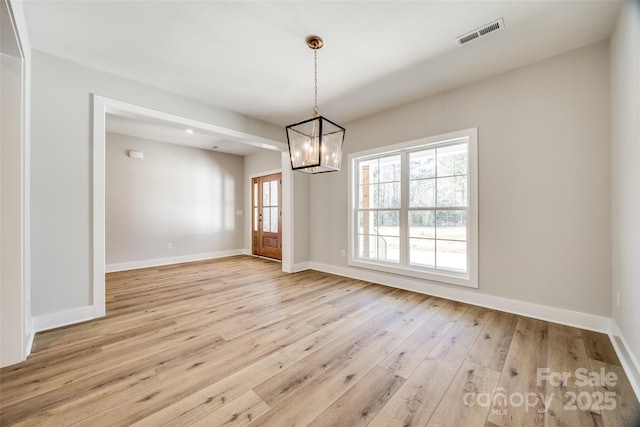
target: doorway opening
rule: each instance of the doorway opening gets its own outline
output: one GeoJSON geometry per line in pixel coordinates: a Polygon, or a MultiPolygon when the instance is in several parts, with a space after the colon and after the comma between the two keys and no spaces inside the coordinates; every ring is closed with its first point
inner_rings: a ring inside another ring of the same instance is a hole
{"type": "Polygon", "coordinates": [[[274,174],[252,178],[252,254],[255,255],[282,260],[282,173],[274,174]]]}
{"type": "MultiPolygon", "coordinates": [[[[281,152],[282,171],[281,210],[284,221],[278,224],[282,234],[282,272],[293,272],[293,176],[289,163],[286,144],[251,134],[163,112],[93,94],[93,138],[92,209],[93,213],[92,224],[92,265],[93,287],[92,304],[87,308],[91,311],[81,320],[102,317],[106,312],[105,277],[105,170],[106,119],[107,114],[146,121],[168,123],[184,128],[188,128],[232,141],[281,152]]],[[[250,204],[247,199],[247,209],[250,204]]]]}

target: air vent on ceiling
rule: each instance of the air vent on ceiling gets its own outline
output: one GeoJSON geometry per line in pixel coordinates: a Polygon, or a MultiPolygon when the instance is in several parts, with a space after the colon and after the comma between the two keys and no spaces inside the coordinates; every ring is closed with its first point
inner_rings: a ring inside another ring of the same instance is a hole
{"type": "Polygon", "coordinates": [[[460,36],[456,38],[459,44],[462,45],[473,40],[499,29],[504,28],[504,24],[503,17],[497,20],[481,27],[475,30],[460,36]]]}

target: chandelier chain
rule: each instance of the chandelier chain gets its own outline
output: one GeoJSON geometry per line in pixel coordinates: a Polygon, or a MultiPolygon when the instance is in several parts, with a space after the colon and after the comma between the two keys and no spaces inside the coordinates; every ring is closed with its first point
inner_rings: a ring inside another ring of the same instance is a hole
{"type": "Polygon", "coordinates": [[[317,117],[319,113],[318,104],[318,100],[317,79],[317,51],[318,50],[314,49],[314,100],[313,117],[317,117]]]}

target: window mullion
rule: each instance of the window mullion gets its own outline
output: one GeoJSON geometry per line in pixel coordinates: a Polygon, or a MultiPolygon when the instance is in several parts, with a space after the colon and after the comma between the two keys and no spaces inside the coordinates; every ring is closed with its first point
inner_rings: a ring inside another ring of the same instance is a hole
{"type": "Polygon", "coordinates": [[[399,218],[400,216],[400,253],[399,260],[401,265],[408,266],[409,264],[408,256],[409,252],[409,228],[408,221],[409,187],[408,178],[409,180],[409,166],[408,158],[409,156],[407,151],[403,151],[401,157],[401,166],[400,189],[401,200],[399,218]]]}
{"type": "Polygon", "coordinates": [[[352,258],[360,258],[361,248],[360,249],[359,217],[359,211],[360,207],[359,205],[361,186],[359,171],[360,166],[360,161],[354,161],[354,171],[352,177],[353,182],[352,183],[353,194],[350,201],[352,205],[352,219],[351,217],[352,225],[351,235],[350,237],[352,240],[350,249],[352,258]]]}

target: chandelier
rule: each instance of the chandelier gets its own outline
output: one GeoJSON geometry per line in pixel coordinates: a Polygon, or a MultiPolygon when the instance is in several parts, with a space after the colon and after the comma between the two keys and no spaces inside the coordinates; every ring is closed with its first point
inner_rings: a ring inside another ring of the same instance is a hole
{"type": "Polygon", "coordinates": [[[292,169],[312,174],[336,171],[340,171],[342,156],[342,151],[345,129],[319,114],[318,106],[317,73],[317,52],[325,44],[319,36],[311,35],[306,38],[307,45],[314,51],[314,104],[312,117],[295,124],[286,126],[287,137],[292,169]]]}

